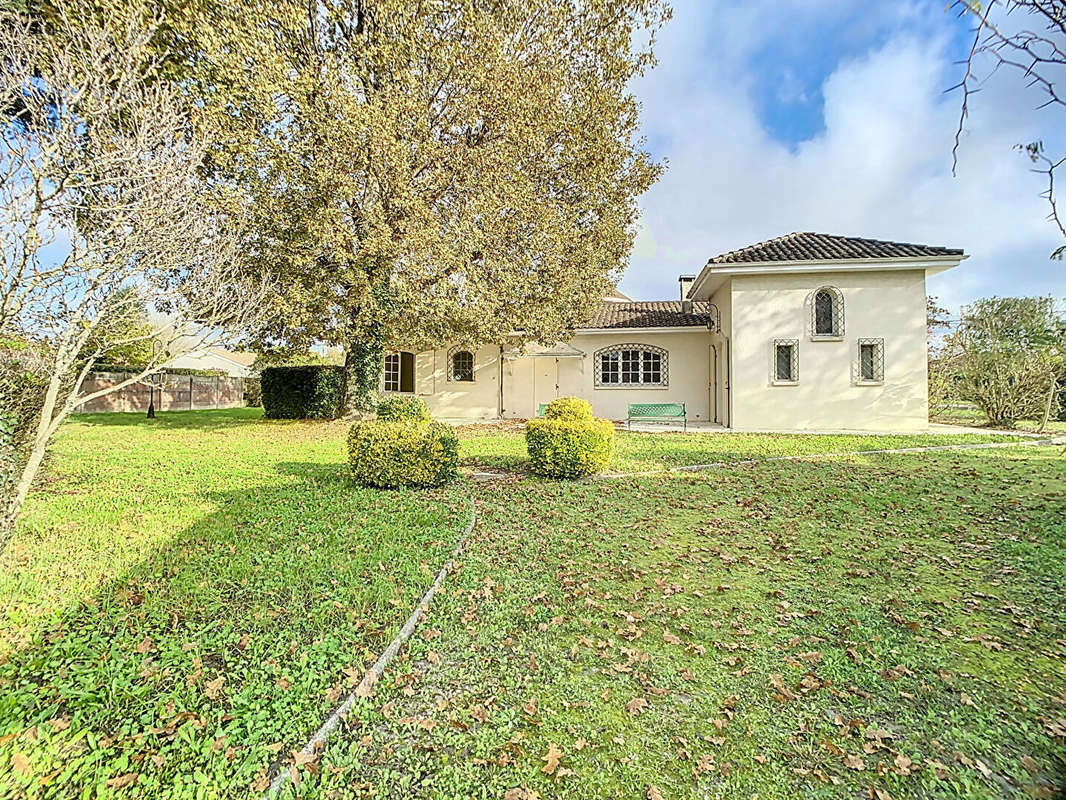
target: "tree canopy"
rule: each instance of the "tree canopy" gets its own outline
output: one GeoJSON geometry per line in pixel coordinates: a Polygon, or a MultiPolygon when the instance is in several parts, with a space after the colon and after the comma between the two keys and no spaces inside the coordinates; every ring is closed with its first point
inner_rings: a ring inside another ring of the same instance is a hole
{"type": "Polygon", "coordinates": [[[346,347],[350,376],[364,398],[376,386],[382,347],[391,342],[413,347],[496,341],[516,330],[529,340],[553,341],[578,324],[621,274],[634,239],[638,198],[661,172],[638,139],[638,106],[627,85],[652,64],[653,36],[670,14],[662,0],[493,0],[375,0],[324,0],[315,4],[245,0],[225,4],[204,0],[175,10],[168,44],[199,130],[213,144],[207,167],[221,199],[242,209],[250,222],[244,249],[248,269],[276,277],[279,288],[261,346],[305,347],[315,340],[346,347]]]}

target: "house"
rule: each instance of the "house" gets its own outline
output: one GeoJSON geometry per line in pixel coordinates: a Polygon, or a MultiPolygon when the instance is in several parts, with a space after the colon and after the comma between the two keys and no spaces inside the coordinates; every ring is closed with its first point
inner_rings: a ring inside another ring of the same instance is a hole
{"type": "Polygon", "coordinates": [[[957,266],[966,256],[958,249],[804,232],[799,231],[711,258],[696,275],[680,275],[677,301],[632,301],[615,290],[568,341],[549,346],[498,343],[472,347],[461,345],[425,352],[396,351],[385,354],[381,390],[423,396],[436,416],[444,418],[527,418],[535,416],[540,405],[562,395],[587,398],[598,417],[625,420],[630,403],[684,402],[689,421],[713,423],[740,430],[921,430],[928,426],[927,381],[926,277],[957,266]]]}
{"type": "Polygon", "coordinates": [[[175,358],[163,365],[163,369],[221,370],[229,377],[251,377],[254,373],[252,366],[256,354],[230,351],[217,348],[205,347],[190,352],[175,358]]]}

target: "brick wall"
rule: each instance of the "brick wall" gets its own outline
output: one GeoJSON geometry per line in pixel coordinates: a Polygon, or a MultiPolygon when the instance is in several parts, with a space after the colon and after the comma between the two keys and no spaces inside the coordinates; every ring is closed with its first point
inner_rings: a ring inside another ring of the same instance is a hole
{"type": "MultiPolygon", "coordinates": [[[[155,406],[157,411],[219,409],[243,407],[244,379],[240,377],[168,375],[166,385],[161,389],[155,389],[155,406]]],[[[143,384],[135,383],[95,399],[76,408],[74,413],[121,412],[147,411],[151,389],[143,384]]],[[[88,394],[110,386],[114,386],[131,377],[131,373],[105,372],[91,372],[84,383],[82,393],[88,394]]]]}

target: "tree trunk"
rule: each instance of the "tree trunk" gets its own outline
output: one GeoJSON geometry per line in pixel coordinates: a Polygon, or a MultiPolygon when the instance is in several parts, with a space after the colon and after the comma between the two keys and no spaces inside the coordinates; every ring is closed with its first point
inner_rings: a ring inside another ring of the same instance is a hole
{"type": "Polygon", "coordinates": [[[1058,385],[1057,376],[1053,374],[1051,377],[1051,383],[1047,398],[1043,417],[1037,432],[1043,433],[1049,421],[1056,394],[1058,389],[1058,385]]]}
{"type": "Polygon", "coordinates": [[[341,414],[346,418],[360,417],[372,413],[374,409],[384,353],[382,338],[379,331],[371,331],[367,337],[350,340],[346,348],[342,388],[341,414]]]}

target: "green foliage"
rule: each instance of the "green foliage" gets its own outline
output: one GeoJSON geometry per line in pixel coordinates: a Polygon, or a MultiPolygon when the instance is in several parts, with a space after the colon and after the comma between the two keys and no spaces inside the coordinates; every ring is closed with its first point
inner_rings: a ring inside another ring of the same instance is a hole
{"type": "Polygon", "coordinates": [[[32,492],[12,544],[0,559],[0,799],[214,800],[262,796],[250,789],[276,757],[276,742],[305,742],[335,706],[329,697],[349,692],[337,664],[363,669],[366,653],[379,652],[428,586],[425,564],[435,570],[445,562],[470,514],[467,487],[387,494],[351,485],[345,463],[347,426],[317,425],[312,436],[304,424],[263,420],[261,409],[168,412],[149,422],[140,414],[108,413],[75,417],[57,439],[47,488],[32,492]],[[157,759],[130,761],[137,742],[148,742],[157,759]],[[104,783],[139,772],[135,786],[109,790],[104,783]],[[222,736],[239,748],[240,757],[215,744],[222,736]],[[23,772],[10,767],[16,754],[32,767],[23,772]],[[63,775],[45,786],[40,779],[58,768],[63,775]]]}
{"type": "Polygon", "coordinates": [[[244,380],[244,399],[246,407],[262,407],[262,397],[261,378],[257,377],[246,377],[244,380]]]}
{"type": "Polygon", "coordinates": [[[378,419],[393,421],[429,421],[431,417],[428,406],[423,399],[407,395],[387,395],[377,402],[376,410],[378,419]]]}
{"type": "Polygon", "coordinates": [[[544,417],[548,419],[579,421],[593,419],[593,411],[590,403],[582,398],[572,397],[561,397],[549,403],[545,410],[544,417]]]}
{"type": "Polygon", "coordinates": [[[48,372],[35,347],[20,339],[0,339],[0,452],[5,453],[5,467],[12,468],[12,461],[30,439],[42,408],[48,381],[48,372]]]}
{"type": "Polygon", "coordinates": [[[298,350],[276,349],[258,353],[251,366],[254,371],[260,371],[269,367],[292,366],[320,366],[333,364],[331,360],[311,350],[298,350]]]}
{"type": "Polygon", "coordinates": [[[599,419],[578,419],[543,418],[528,420],[525,435],[531,471],[542,476],[561,478],[577,478],[597,473],[605,469],[610,460],[613,448],[614,436],[613,424],[609,420],[599,419]]]}
{"type": "Polygon", "coordinates": [[[353,477],[360,485],[377,488],[425,487],[440,486],[457,477],[458,437],[451,427],[440,422],[382,419],[355,422],[352,426],[348,438],[349,462],[353,477]]]}
{"type": "Polygon", "coordinates": [[[176,77],[196,108],[194,119],[213,142],[211,165],[222,185],[237,185],[249,231],[248,269],[277,277],[276,311],[263,340],[306,344],[316,340],[343,346],[365,369],[354,366],[346,383],[346,410],[367,409],[381,369],[379,343],[392,340],[417,348],[457,338],[494,342],[517,327],[538,340],[556,338],[579,323],[616,281],[632,247],[639,198],[662,173],[639,139],[639,110],[630,85],[653,64],[651,43],[671,12],[662,0],[530,4],[527,0],[481,3],[336,0],[320,18],[296,0],[271,4],[268,24],[259,4],[239,0],[228,4],[180,4],[169,10],[176,77]]]}
{"type": "Polygon", "coordinates": [[[959,391],[960,398],[974,402],[992,425],[1012,427],[1021,419],[1050,419],[1058,410],[1059,397],[1058,384],[1066,374],[1066,323],[1056,312],[1052,297],[1028,297],[1006,298],[993,297],[981,299],[963,309],[960,327],[948,339],[940,358],[949,374],[942,378],[959,391]]]}
{"type": "Polygon", "coordinates": [[[274,419],[330,419],[339,416],[343,370],[340,366],[295,366],[291,367],[268,367],[261,372],[261,395],[266,417],[274,419]]]}

